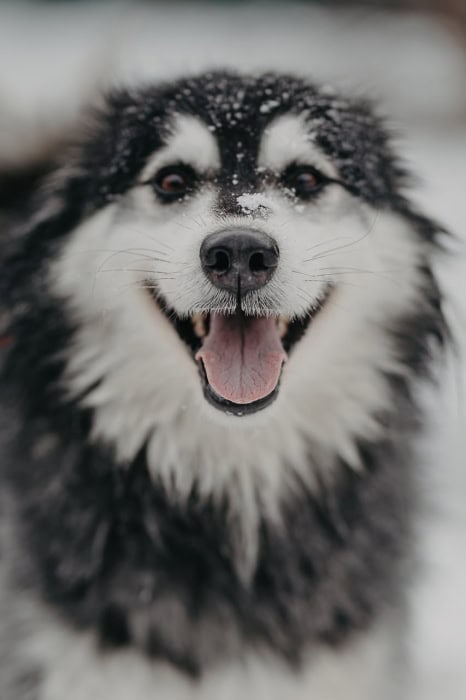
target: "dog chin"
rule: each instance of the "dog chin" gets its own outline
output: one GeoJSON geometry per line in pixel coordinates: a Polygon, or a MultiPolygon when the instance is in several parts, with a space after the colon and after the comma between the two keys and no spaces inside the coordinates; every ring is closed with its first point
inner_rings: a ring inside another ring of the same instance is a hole
{"type": "Polygon", "coordinates": [[[221,407],[208,397],[206,397],[205,389],[199,393],[198,398],[194,405],[194,410],[199,412],[203,416],[207,422],[233,430],[247,431],[264,427],[280,413],[282,404],[281,386],[278,386],[271,400],[258,407],[251,407],[247,405],[237,405],[221,407]]]}

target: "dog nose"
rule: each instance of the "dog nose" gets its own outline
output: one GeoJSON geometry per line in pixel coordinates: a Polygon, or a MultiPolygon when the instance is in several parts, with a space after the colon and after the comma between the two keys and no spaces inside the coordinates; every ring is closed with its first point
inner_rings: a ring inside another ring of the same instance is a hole
{"type": "Polygon", "coordinates": [[[201,245],[200,256],[202,267],[207,277],[216,287],[236,293],[260,289],[270,280],[278,264],[279,256],[278,246],[274,239],[262,232],[257,230],[235,228],[219,231],[208,236],[201,245]]]}

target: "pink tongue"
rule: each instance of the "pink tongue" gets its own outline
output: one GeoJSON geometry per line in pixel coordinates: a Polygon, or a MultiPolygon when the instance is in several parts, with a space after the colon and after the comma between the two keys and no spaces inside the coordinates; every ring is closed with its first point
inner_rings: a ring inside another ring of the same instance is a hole
{"type": "Polygon", "coordinates": [[[210,330],[196,356],[196,360],[202,360],[209,384],[216,393],[225,399],[238,404],[247,404],[265,397],[275,389],[280,378],[281,368],[287,357],[279,337],[275,319],[244,317],[237,314],[228,316],[213,313],[210,318],[210,330]]]}

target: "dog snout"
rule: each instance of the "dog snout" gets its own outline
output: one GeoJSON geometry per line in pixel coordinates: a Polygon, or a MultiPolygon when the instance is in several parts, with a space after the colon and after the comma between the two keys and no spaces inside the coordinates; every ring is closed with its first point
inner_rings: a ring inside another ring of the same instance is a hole
{"type": "Polygon", "coordinates": [[[260,289],[271,279],[278,264],[279,258],[279,251],[278,246],[274,239],[265,233],[257,230],[245,229],[228,229],[211,234],[203,241],[200,251],[200,257],[203,270],[210,281],[218,288],[223,289],[236,293],[240,293],[260,289]]]}

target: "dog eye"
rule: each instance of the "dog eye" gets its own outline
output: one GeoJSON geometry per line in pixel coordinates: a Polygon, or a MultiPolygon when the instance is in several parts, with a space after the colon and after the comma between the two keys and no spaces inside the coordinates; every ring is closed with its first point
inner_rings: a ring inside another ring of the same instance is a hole
{"type": "Polygon", "coordinates": [[[282,181],[285,187],[290,190],[297,197],[301,199],[307,199],[321,190],[326,182],[325,177],[317,170],[309,166],[293,166],[283,173],[282,181]]]}
{"type": "Polygon", "coordinates": [[[164,168],[157,173],[153,181],[153,187],[160,198],[164,201],[169,202],[181,199],[187,194],[193,191],[196,179],[194,171],[188,166],[171,166],[164,168]]]}

